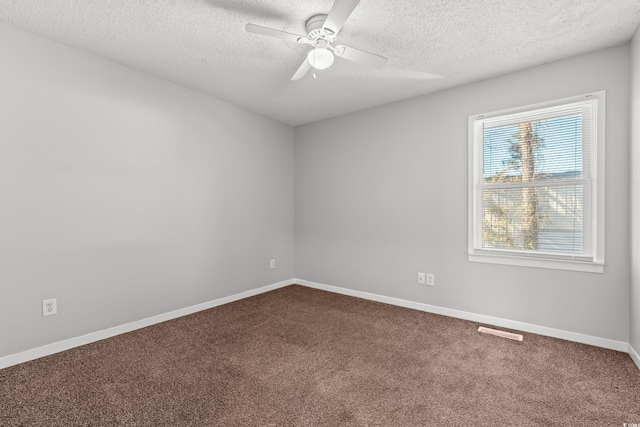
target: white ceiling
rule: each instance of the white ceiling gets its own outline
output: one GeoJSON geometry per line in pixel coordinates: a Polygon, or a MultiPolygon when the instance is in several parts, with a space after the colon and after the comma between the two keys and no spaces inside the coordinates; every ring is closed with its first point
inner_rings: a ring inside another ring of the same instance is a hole
{"type": "Polygon", "coordinates": [[[411,0],[407,1],[361,0],[339,34],[337,42],[388,57],[385,68],[375,70],[337,57],[333,67],[317,73],[317,80],[310,73],[298,82],[289,81],[311,47],[245,32],[245,24],[251,23],[303,35],[305,21],[312,16],[330,12],[332,0],[0,0],[0,21],[56,41],[158,76],[291,125],[299,125],[420,95],[543,63],[627,42],[640,22],[640,0],[411,0]]]}

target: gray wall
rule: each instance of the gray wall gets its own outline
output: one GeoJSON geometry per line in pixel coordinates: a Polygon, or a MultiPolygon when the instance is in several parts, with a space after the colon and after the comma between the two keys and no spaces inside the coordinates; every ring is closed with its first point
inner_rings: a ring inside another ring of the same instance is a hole
{"type": "Polygon", "coordinates": [[[631,211],[631,255],[631,287],[630,310],[630,343],[634,350],[640,354],[640,29],[637,29],[631,44],[632,74],[631,79],[632,84],[631,119],[631,169],[632,173],[631,186],[631,198],[632,202],[631,211]]]}
{"type": "Polygon", "coordinates": [[[633,167],[640,171],[640,75],[640,38],[632,43],[633,75],[629,74],[629,45],[572,58],[428,96],[295,128],[295,211],[294,206],[294,130],[290,127],[121,66],[0,24],[0,201],[0,357],[296,277],[307,280],[612,339],[630,342],[640,350],[640,204],[640,173],[629,187],[629,82],[633,80],[633,167]],[[468,263],[466,255],[467,229],[467,115],[604,89],[607,93],[607,213],[605,275],[468,263]],[[56,296],[60,314],[42,319],[40,300],[56,296]],[[415,284],[417,270],[436,274],[436,287],[428,288],[415,284]],[[629,239],[629,191],[633,196],[633,239],[629,239]],[[269,270],[268,259],[277,258],[278,269],[269,270]],[[629,305],[630,270],[634,273],[629,305]],[[294,212],[296,265],[294,272],[294,212]],[[635,251],[630,265],[628,247],[635,251]]]}
{"type": "Polygon", "coordinates": [[[88,54],[0,24],[0,311],[0,357],[13,353],[286,280],[294,277],[293,128],[88,54]],[[40,300],[56,297],[59,315],[41,318],[40,300]],[[269,258],[277,259],[277,269],[269,269],[269,258]]]}
{"type": "Polygon", "coordinates": [[[296,277],[300,279],[579,333],[626,342],[629,337],[629,101],[629,46],[625,45],[552,63],[446,91],[295,128],[296,277]],[[473,263],[467,262],[467,120],[469,115],[565,97],[598,90],[607,90],[606,167],[606,265],[604,274],[587,273],[473,263]],[[435,273],[435,288],[420,286],[416,282],[417,271],[435,273]]]}

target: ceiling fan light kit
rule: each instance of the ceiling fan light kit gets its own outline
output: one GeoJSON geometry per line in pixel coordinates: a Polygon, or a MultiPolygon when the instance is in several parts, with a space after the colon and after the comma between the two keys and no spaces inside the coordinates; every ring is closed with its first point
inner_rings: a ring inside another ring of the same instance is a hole
{"type": "Polygon", "coordinates": [[[387,61],[384,57],[343,45],[336,45],[337,35],[360,0],[335,0],[331,10],[328,15],[315,15],[308,19],[305,25],[307,36],[301,36],[290,33],[253,24],[246,24],[246,31],[253,33],[273,37],[300,44],[307,44],[313,47],[302,64],[291,79],[293,81],[301,79],[311,68],[322,70],[329,68],[334,63],[334,55],[358,63],[375,68],[382,68],[387,61]]]}
{"type": "Polygon", "coordinates": [[[334,60],[334,55],[326,48],[318,47],[309,52],[307,59],[313,68],[320,70],[323,70],[328,68],[333,64],[334,60]]]}

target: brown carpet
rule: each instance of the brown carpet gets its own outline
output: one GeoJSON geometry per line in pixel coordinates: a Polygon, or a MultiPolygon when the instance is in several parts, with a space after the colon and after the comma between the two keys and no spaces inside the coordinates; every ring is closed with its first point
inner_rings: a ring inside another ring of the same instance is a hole
{"type": "Polygon", "coordinates": [[[295,285],[19,365],[0,371],[0,426],[364,426],[621,426],[625,423],[640,423],[640,372],[627,354],[531,334],[519,342],[478,333],[475,323],[325,292],[295,285]]]}

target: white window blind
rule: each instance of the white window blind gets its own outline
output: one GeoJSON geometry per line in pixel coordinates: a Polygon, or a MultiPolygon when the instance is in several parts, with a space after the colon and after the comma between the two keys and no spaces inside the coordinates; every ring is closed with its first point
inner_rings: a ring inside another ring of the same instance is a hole
{"type": "Polygon", "coordinates": [[[604,96],[603,92],[511,111],[485,114],[470,117],[470,226],[469,253],[476,256],[472,261],[478,261],[477,256],[498,257],[509,257],[512,264],[514,257],[522,259],[602,264],[603,258],[599,216],[599,188],[598,151],[598,110],[604,96]]]}

